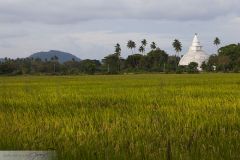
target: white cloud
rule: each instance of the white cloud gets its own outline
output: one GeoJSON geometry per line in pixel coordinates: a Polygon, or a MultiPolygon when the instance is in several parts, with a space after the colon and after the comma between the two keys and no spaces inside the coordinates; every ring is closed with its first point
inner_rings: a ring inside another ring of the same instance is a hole
{"type": "Polygon", "coordinates": [[[113,46],[118,42],[122,45],[124,58],[131,52],[125,47],[127,41],[131,39],[139,43],[141,39],[145,38],[150,41],[156,41],[162,49],[166,50],[170,54],[174,52],[172,48],[171,43],[174,38],[178,38],[183,44],[184,49],[183,54],[187,49],[191,42],[193,33],[198,32],[206,50],[211,54],[215,49],[212,45],[212,40],[215,36],[219,36],[222,40],[223,44],[232,43],[237,43],[240,35],[239,29],[240,21],[239,17],[240,13],[240,7],[238,0],[160,0],[70,0],[66,1],[52,0],[43,0],[39,1],[33,0],[10,0],[6,1],[0,0],[0,57],[25,57],[34,52],[55,49],[70,52],[82,58],[95,58],[100,59],[110,53],[114,50],[113,46]]]}
{"type": "Polygon", "coordinates": [[[83,20],[104,19],[114,19],[118,18],[127,19],[153,19],[184,20],[198,20],[211,19],[230,14],[240,14],[239,0],[183,0],[134,0],[70,0],[66,1],[52,0],[43,0],[39,1],[33,0],[11,0],[0,2],[0,21],[5,22],[21,22],[25,21],[58,24],[76,23],[83,20]]]}

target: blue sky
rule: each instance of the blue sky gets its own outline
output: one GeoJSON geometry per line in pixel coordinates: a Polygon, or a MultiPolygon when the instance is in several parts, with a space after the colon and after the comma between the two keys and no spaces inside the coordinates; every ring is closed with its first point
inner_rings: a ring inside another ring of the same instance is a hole
{"type": "Polygon", "coordinates": [[[217,36],[221,39],[222,45],[240,42],[240,2],[237,0],[157,0],[70,0],[66,1],[52,0],[43,0],[39,1],[33,0],[11,0],[5,1],[1,0],[0,5],[0,57],[10,57],[12,58],[29,56],[32,53],[40,51],[59,50],[72,53],[81,58],[100,59],[109,54],[113,53],[114,49],[113,47],[116,43],[120,43],[122,47],[122,56],[125,57],[131,53],[126,47],[127,40],[134,40],[139,47],[141,39],[145,38],[150,42],[155,41],[161,49],[165,50],[170,54],[174,54],[171,44],[175,38],[179,39],[183,45],[183,53],[184,55],[191,43],[194,33],[198,33],[205,50],[209,54],[214,53],[216,49],[212,43],[213,39],[217,36]]]}

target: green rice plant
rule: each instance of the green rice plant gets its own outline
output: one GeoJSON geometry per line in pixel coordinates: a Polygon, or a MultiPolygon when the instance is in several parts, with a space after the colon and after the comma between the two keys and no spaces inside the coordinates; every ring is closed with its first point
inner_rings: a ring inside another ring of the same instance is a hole
{"type": "Polygon", "coordinates": [[[240,159],[240,74],[201,74],[195,75],[183,74],[179,75],[169,74],[147,74],[142,75],[90,76],[40,76],[0,77],[0,150],[56,150],[59,159],[174,159],[240,159]]]}

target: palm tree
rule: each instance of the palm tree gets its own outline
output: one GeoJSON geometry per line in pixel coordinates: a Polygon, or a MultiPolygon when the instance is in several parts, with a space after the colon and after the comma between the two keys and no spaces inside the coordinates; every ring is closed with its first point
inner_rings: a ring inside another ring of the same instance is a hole
{"type": "Polygon", "coordinates": [[[144,39],[141,41],[142,45],[142,46],[146,47],[147,43],[147,41],[148,40],[144,39]]]}
{"type": "Polygon", "coordinates": [[[179,56],[179,52],[183,51],[182,50],[182,45],[180,41],[176,39],[175,39],[173,43],[172,44],[172,45],[176,52],[176,56],[179,56]]]}
{"type": "Polygon", "coordinates": [[[145,52],[145,48],[147,45],[147,41],[148,40],[144,39],[141,41],[142,45],[140,48],[142,47],[143,49],[143,54],[145,52]]]}
{"type": "Polygon", "coordinates": [[[152,42],[150,46],[152,50],[155,50],[157,47],[155,42],[152,42]]]}
{"type": "Polygon", "coordinates": [[[217,48],[217,53],[218,51],[218,47],[221,43],[219,38],[217,37],[216,37],[213,43],[214,43],[214,44],[217,48]]]}
{"type": "Polygon", "coordinates": [[[144,53],[145,51],[145,50],[144,46],[140,46],[139,51],[140,53],[144,53]]]}
{"type": "Polygon", "coordinates": [[[120,61],[121,51],[121,47],[119,43],[118,42],[115,46],[115,54],[117,55],[118,59],[118,64],[119,62],[118,66],[119,72],[121,67],[121,65],[120,67],[121,63],[120,61]]]}
{"type": "Polygon", "coordinates": [[[173,43],[172,44],[173,48],[175,49],[176,53],[175,58],[176,56],[176,65],[175,63],[176,67],[176,72],[177,70],[177,65],[178,61],[177,63],[177,57],[179,57],[179,52],[183,51],[182,50],[182,45],[180,41],[176,39],[175,39],[173,43]]]}
{"type": "Polygon", "coordinates": [[[132,50],[132,55],[133,53],[133,47],[135,50],[136,46],[136,43],[134,41],[130,40],[129,40],[127,44],[127,47],[132,50]]]}
{"type": "Polygon", "coordinates": [[[119,43],[118,42],[115,46],[115,53],[116,53],[119,58],[121,54],[121,47],[119,43]]]}

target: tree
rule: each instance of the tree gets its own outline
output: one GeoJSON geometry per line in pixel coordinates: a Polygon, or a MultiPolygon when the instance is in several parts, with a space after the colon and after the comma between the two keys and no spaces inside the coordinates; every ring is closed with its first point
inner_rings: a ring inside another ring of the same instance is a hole
{"type": "Polygon", "coordinates": [[[157,50],[151,51],[148,53],[146,59],[147,57],[147,68],[151,71],[165,71],[165,66],[168,60],[168,54],[164,51],[159,49],[157,50]]]}
{"type": "Polygon", "coordinates": [[[213,44],[217,47],[217,51],[218,51],[218,47],[220,44],[221,43],[219,38],[217,37],[216,37],[213,43],[215,43],[213,44]]]}
{"type": "Polygon", "coordinates": [[[231,60],[230,60],[229,56],[228,56],[220,55],[222,56],[218,56],[218,66],[217,66],[219,71],[220,70],[221,70],[225,72],[225,71],[229,70],[233,70],[234,67],[231,67],[230,64],[231,60]]]}
{"type": "Polygon", "coordinates": [[[120,62],[121,52],[121,47],[119,43],[117,43],[115,47],[115,54],[117,55],[118,59],[119,63],[118,61],[119,66],[118,67],[120,72],[121,65],[120,67],[121,64],[120,62]]]}
{"type": "Polygon", "coordinates": [[[178,55],[179,53],[180,51],[181,53],[182,49],[182,45],[180,41],[176,39],[175,39],[172,45],[176,52],[177,56],[180,56],[178,55]]]}
{"type": "Polygon", "coordinates": [[[87,74],[93,74],[97,71],[98,71],[101,65],[101,63],[97,60],[93,60],[85,59],[87,60],[83,60],[79,62],[80,66],[80,71],[87,74]]]}
{"type": "Polygon", "coordinates": [[[140,53],[144,53],[145,51],[145,50],[144,46],[140,46],[139,51],[140,53]]]}
{"type": "Polygon", "coordinates": [[[115,52],[120,58],[121,54],[121,47],[119,43],[118,42],[115,46],[115,52]]]}
{"type": "Polygon", "coordinates": [[[167,70],[167,72],[174,71],[176,71],[176,56],[169,56],[168,59],[166,68],[167,70]]]}
{"type": "Polygon", "coordinates": [[[143,47],[146,47],[147,43],[147,40],[145,39],[144,38],[141,42],[143,47]]]}
{"type": "MultiPolygon", "coordinates": [[[[142,51],[142,53],[145,53],[145,48],[147,45],[147,41],[148,40],[144,39],[141,41],[142,45],[141,47],[140,47],[142,51]]],[[[139,51],[140,51],[140,50],[139,49],[139,51]]]]}
{"type": "MultiPolygon", "coordinates": [[[[218,55],[219,57],[223,56],[227,56],[231,59],[229,59],[229,63],[227,67],[229,69],[227,70],[232,70],[238,66],[239,67],[240,65],[238,61],[238,60],[240,57],[240,45],[236,44],[231,44],[224,47],[222,47],[219,49],[219,53],[218,55]]],[[[225,57],[224,59],[226,59],[225,57]]]]}
{"type": "Polygon", "coordinates": [[[208,71],[208,66],[205,61],[201,64],[201,69],[204,71],[208,71]]]}
{"type": "MultiPolygon", "coordinates": [[[[173,43],[172,44],[172,45],[176,52],[176,57],[179,57],[179,52],[183,51],[182,50],[182,45],[180,41],[176,39],[175,39],[173,43]]],[[[177,63],[178,65],[177,58],[175,64],[176,62],[176,70],[177,68],[177,63]]]]}
{"type": "Polygon", "coordinates": [[[190,62],[188,66],[188,73],[198,73],[198,63],[194,62],[190,62]]]}
{"type": "Polygon", "coordinates": [[[18,68],[16,64],[16,63],[13,62],[15,61],[7,58],[5,58],[4,62],[1,63],[0,68],[0,74],[11,74],[15,72],[18,68]]]}
{"type": "Polygon", "coordinates": [[[218,55],[214,54],[215,55],[211,55],[208,60],[206,64],[206,67],[202,66],[202,69],[205,71],[215,71],[216,67],[218,63],[218,55]]]}
{"type": "Polygon", "coordinates": [[[136,47],[136,43],[134,41],[130,40],[129,40],[127,44],[127,47],[132,50],[132,55],[133,53],[133,49],[137,48],[136,47]]]}
{"type": "Polygon", "coordinates": [[[111,54],[105,57],[104,58],[102,61],[103,62],[103,66],[107,71],[109,73],[118,73],[119,69],[119,58],[117,54],[111,54]]]}
{"type": "Polygon", "coordinates": [[[141,62],[143,61],[141,61],[144,56],[140,54],[132,54],[134,55],[129,55],[126,60],[125,63],[125,64],[128,68],[135,69],[139,69],[140,66],[141,68],[141,62]]]}
{"type": "Polygon", "coordinates": [[[152,50],[152,51],[156,49],[157,47],[155,42],[152,42],[150,46],[152,50]]]}

